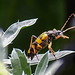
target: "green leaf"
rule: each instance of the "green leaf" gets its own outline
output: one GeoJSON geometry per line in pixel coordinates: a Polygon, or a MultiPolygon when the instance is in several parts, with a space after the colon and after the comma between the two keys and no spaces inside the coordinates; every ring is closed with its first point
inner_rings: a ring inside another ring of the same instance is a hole
{"type": "Polygon", "coordinates": [[[19,59],[13,59],[15,58],[11,59],[11,62],[13,70],[13,75],[21,75],[22,73],[22,69],[19,59]]]}
{"type": "Polygon", "coordinates": [[[15,75],[21,75],[24,70],[24,72],[25,74],[30,75],[31,75],[31,70],[29,64],[27,62],[26,56],[20,49],[16,49],[14,48],[11,55],[12,59],[11,61],[14,74],[15,75]],[[21,72],[20,73],[20,74],[17,73],[21,72]],[[16,68],[16,66],[17,66],[17,67],[16,68]],[[14,72],[14,70],[15,70],[15,71],[14,72]]]}
{"type": "Polygon", "coordinates": [[[48,65],[48,53],[46,53],[43,57],[39,63],[36,68],[35,73],[34,75],[44,75],[46,69],[48,65]]]}
{"type": "Polygon", "coordinates": [[[30,75],[31,75],[31,70],[29,64],[27,62],[26,55],[20,51],[18,50],[16,50],[17,53],[21,63],[22,69],[24,70],[25,74],[30,75]]]}
{"type": "MultiPolygon", "coordinates": [[[[55,55],[57,59],[59,59],[73,53],[75,53],[75,51],[69,50],[63,50],[65,51],[60,51],[54,52],[55,55]]],[[[33,60],[28,59],[28,63],[31,65],[35,65],[39,63],[39,62],[35,56],[33,60]]],[[[48,61],[52,61],[56,59],[55,58],[52,53],[51,54],[48,50],[48,61]]],[[[41,60],[45,54],[39,54],[37,55],[39,60],[41,60]]]]}
{"type": "Polygon", "coordinates": [[[27,20],[20,22],[19,27],[22,28],[28,27],[36,23],[36,22],[38,18],[33,19],[27,20]]]}
{"type": "Polygon", "coordinates": [[[3,41],[2,39],[3,47],[5,47],[11,43],[16,37],[19,33],[22,28],[23,27],[27,27],[32,25],[36,22],[38,18],[34,19],[26,20],[25,21],[19,22],[19,21],[15,23],[8,27],[8,28],[1,37],[2,37],[3,41]]]}
{"type": "Polygon", "coordinates": [[[44,75],[55,75],[56,72],[64,62],[62,61],[64,60],[58,60],[54,61],[51,65],[49,65],[44,75]]]}
{"type": "MultiPolygon", "coordinates": [[[[70,54],[75,53],[75,51],[67,50],[63,50],[65,51],[60,51],[54,52],[55,55],[57,59],[61,58],[70,54]]],[[[33,60],[29,59],[31,58],[27,59],[27,60],[30,65],[35,65],[39,63],[39,62],[35,56],[33,60]]],[[[52,53],[48,53],[48,61],[52,61],[55,60],[54,55],[53,57],[52,53]]],[[[5,59],[3,60],[4,64],[11,64],[11,63],[10,59],[5,59]]],[[[43,59],[41,58],[46,54],[39,54],[37,55],[39,60],[43,59]]]]}

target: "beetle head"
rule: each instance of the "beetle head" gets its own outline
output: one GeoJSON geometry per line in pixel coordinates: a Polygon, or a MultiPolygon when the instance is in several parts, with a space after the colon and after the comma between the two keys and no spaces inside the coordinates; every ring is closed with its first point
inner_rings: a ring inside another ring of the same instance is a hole
{"type": "MultiPolygon", "coordinates": [[[[65,39],[65,38],[69,39],[69,37],[64,35],[63,33],[71,29],[75,28],[75,26],[68,28],[67,29],[63,31],[64,27],[65,27],[69,20],[72,16],[75,16],[75,14],[73,13],[72,13],[67,20],[61,29],[62,30],[58,30],[57,33],[58,34],[56,38],[57,40],[60,36],[61,37],[65,39]]],[[[54,29],[53,29],[54,31],[56,30],[54,29]]]]}
{"type": "Polygon", "coordinates": [[[64,39],[66,38],[69,39],[69,37],[64,35],[62,31],[61,30],[57,30],[54,28],[53,30],[54,34],[52,34],[56,37],[54,38],[57,39],[61,37],[64,39]]]}

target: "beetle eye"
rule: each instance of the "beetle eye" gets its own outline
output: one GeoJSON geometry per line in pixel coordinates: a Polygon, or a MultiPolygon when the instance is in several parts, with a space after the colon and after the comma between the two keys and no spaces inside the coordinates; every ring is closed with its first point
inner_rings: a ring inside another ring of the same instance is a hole
{"type": "Polygon", "coordinates": [[[63,33],[59,30],[57,31],[58,35],[61,35],[63,33]]]}

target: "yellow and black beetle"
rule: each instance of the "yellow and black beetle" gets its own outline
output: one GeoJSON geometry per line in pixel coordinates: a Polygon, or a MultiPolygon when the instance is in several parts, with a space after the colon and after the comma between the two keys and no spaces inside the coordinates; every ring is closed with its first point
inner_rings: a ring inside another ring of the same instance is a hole
{"type": "Polygon", "coordinates": [[[55,58],[56,60],[56,57],[54,53],[54,50],[51,48],[52,44],[52,40],[55,40],[61,37],[65,39],[65,38],[69,39],[69,37],[65,36],[63,33],[71,29],[75,28],[75,26],[69,28],[63,31],[63,27],[64,28],[71,17],[71,16],[75,16],[75,14],[73,12],[69,17],[67,21],[65,23],[61,29],[62,30],[55,30],[57,29],[50,30],[46,32],[44,32],[40,35],[37,37],[34,35],[32,35],[29,49],[27,55],[29,59],[31,56],[31,61],[36,54],[37,53],[42,49],[46,47],[48,44],[48,48],[51,52],[55,58]],[[33,39],[34,37],[35,41],[33,43],[33,39]]]}

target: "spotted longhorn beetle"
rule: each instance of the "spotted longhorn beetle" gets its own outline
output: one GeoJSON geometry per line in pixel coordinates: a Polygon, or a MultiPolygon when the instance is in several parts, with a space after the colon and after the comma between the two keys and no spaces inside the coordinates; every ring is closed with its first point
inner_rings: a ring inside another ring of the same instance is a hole
{"type": "Polygon", "coordinates": [[[54,50],[51,48],[52,44],[52,40],[55,40],[61,37],[64,39],[66,38],[69,39],[69,37],[64,35],[63,33],[71,29],[75,28],[75,26],[68,28],[67,29],[63,31],[64,27],[65,27],[69,20],[72,16],[75,16],[75,15],[73,12],[68,18],[67,20],[61,29],[62,30],[57,30],[55,29],[44,32],[40,35],[37,37],[34,35],[32,35],[29,49],[27,55],[29,59],[31,56],[31,61],[36,54],[36,56],[38,60],[37,54],[40,50],[44,48],[48,45],[48,48],[51,52],[55,58],[56,59],[57,59],[54,53],[54,50]],[[33,39],[34,37],[35,41],[33,43],[33,39]]]}

